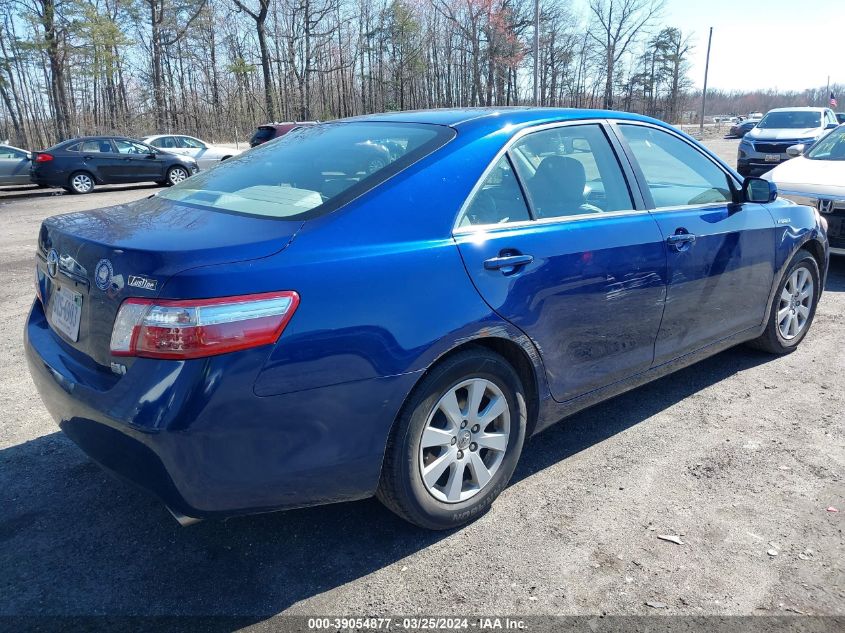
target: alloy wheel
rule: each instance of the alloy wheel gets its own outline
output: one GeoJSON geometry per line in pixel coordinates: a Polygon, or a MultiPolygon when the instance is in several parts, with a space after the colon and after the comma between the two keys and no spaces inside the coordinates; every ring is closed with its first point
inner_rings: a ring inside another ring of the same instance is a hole
{"type": "Polygon", "coordinates": [[[90,176],[83,174],[75,174],[71,180],[71,185],[74,190],[79,193],[87,193],[93,188],[94,184],[90,176]]]}
{"type": "Polygon", "coordinates": [[[480,378],[471,378],[451,387],[439,400],[429,415],[420,440],[418,457],[420,474],[426,490],[437,500],[448,503],[456,503],[468,500],[487,486],[501,465],[508,446],[510,431],[510,409],[504,393],[494,382],[480,378]]]}
{"type": "Polygon", "coordinates": [[[183,168],[177,167],[170,170],[168,178],[170,183],[175,185],[185,180],[188,176],[187,172],[183,168]]]}
{"type": "Polygon", "coordinates": [[[803,332],[810,318],[814,297],[813,277],[806,267],[801,266],[792,272],[782,290],[779,300],[777,315],[778,328],[781,335],[785,340],[793,339],[803,332]]]}

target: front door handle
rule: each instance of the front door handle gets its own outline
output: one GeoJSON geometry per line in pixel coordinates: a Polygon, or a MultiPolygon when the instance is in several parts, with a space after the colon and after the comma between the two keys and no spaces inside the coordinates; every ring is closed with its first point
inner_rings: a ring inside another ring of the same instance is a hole
{"type": "Polygon", "coordinates": [[[497,270],[507,268],[513,268],[530,264],[534,260],[533,256],[519,254],[521,255],[508,255],[495,257],[484,261],[484,268],[490,270],[497,270]]]}
{"type": "Polygon", "coordinates": [[[684,251],[691,247],[696,241],[696,237],[694,234],[686,233],[676,233],[669,236],[666,241],[671,246],[678,251],[684,251]]]}

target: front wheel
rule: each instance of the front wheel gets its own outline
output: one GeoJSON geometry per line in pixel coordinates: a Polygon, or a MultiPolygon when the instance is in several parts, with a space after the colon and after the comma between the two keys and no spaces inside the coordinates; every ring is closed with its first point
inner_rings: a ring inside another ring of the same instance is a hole
{"type": "Polygon", "coordinates": [[[807,251],[802,249],[798,252],[784,277],[781,281],[775,294],[766,328],[762,336],[749,343],[753,347],[776,354],[784,354],[793,351],[800,343],[808,332],[814,317],[818,300],[821,293],[819,268],[815,258],[807,251]]]}
{"type": "Polygon", "coordinates": [[[169,169],[167,173],[167,183],[171,185],[175,185],[183,181],[188,178],[190,174],[188,173],[187,169],[179,166],[174,166],[169,169]]]}
{"type": "Polygon", "coordinates": [[[389,509],[410,522],[427,529],[448,529],[467,523],[485,512],[508,483],[520,456],[525,436],[527,414],[523,387],[516,373],[503,357],[483,348],[459,353],[435,367],[413,392],[403,409],[388,442],[377,496],[389,509]]]}

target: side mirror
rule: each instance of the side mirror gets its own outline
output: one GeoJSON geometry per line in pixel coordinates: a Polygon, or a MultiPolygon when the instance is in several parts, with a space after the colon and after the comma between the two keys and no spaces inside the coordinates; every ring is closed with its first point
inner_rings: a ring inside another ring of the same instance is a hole
{"type": "Polygon", "coordinates": [[[745,201],[751,203],[769,203],[775,201],[778,195],[777,191],[777,187],[774,182],[760,178],[745,178],[742,190],[745,201]]]}
{"type": "Polygon", "coordinates": [[[786,150],[787,155],[794,158],[800,156],[804,153],[805,149],[805,144],[797,144],[789,147],[786,150]]]}
{"type": "Polygon", "coordinates": [[[833,129],[839,126],[838,125],[838,124],[830,122],[825,127],[825,129],[833,129]]]}

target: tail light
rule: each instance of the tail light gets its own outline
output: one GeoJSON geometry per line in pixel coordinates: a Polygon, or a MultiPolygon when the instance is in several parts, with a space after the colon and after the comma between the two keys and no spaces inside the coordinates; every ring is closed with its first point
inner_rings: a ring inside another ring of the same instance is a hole
{"type": "Polygon", "coordinates": [[[187,359],[211,356],[274,343],[279,337],[298,306],[299,298],[297,292],[286,291],[219,298],[195,300],[162,300],[131,298],[123,302],[115,319],[110,346],[113,355],[169,359],[187,359]]]}
{"type": "Polygon", "coordinates": [[[38,153],[35,158],[35,163],[40,163],[52,161],[54,158],[52,154],[46,153],[38,153]]]}

